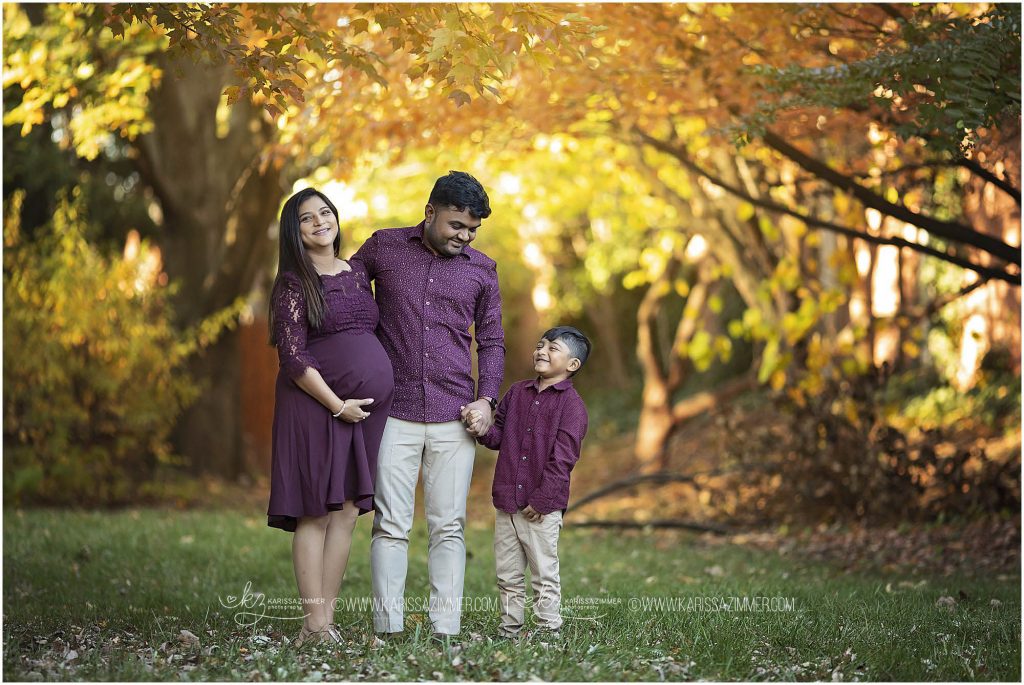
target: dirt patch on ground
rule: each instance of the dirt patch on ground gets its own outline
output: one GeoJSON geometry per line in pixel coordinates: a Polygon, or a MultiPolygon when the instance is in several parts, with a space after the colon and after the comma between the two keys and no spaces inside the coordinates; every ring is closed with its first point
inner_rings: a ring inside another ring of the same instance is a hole
{"type": "MultiPolygon", "coordinates": [[[[796,528],[769,523],[737,526],[739,532],[730,535],[704,534],[697,536],[700,545],[741,544],[832,564],[844,571],[855,572],[869,570],[928,575],[1020,574],[1021,532],[1020,513],[1005,516],[988,516],[965,521],[918,523],[895,522],[885,525],[870,526],[854,522],[796,528]]],[[[639,524],[664,519],[678,518],[696,523],[729,523],[727,505],[690,483],[634,486],[585,505],[567,516],[566,525],[582,521],[627,521],[639,524]]],[[[573,476],[571,501],[576,501],[616,480],[638,473],[638,465],[633,455],[633,434],[625,434],[587,446],[573,476]]],[[[713,471],[721,450],[726,448],[730,437],[722,420],[705,416],[679,433],[670,444],[670,471],[691,474],[713,471]]],[[[744,420],[758,422],[766,417],[747,415],[744,420]]],[[[673,538],[674,532],[664,530],[657,537],[673,538]]]]}
{"type": "Polygon", "coordinates": [[[1019,574],[1021,541],[1019,517],[1013,520],[988,519],[952,524],[916,526],[902,525],[894,528],[836,527],[779,538],[778,547],[779,552],[830,562],[849,572],[873,569],[914,574],[943,575],[963,574],[968,575],[1019,574]]]}

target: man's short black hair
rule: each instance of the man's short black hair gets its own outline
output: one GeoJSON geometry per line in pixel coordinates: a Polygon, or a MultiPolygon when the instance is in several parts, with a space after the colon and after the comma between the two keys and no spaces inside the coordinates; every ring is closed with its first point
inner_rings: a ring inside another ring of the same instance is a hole
{"type": "Polygon", "coordinates": [[[576,358],[580,360],[580,368],[573,372],[572,376],[582,368],[590,354],[592,347],[590,340],[577,328],[570,326],[557,326],[546,331],[541,338],[552,342],[559,340],[568,347],[571,358],[576,358]]]}
{"type": "Polygon", "coordinates": [[[427,202],[435,206],[454,207],[459,211],[468,211],[474,217],[480,219],[486,219],[491,213],[488,196],[483,187],[473,176],[465,172],[452,170],[446,175],[437,179],[427,202]]]}

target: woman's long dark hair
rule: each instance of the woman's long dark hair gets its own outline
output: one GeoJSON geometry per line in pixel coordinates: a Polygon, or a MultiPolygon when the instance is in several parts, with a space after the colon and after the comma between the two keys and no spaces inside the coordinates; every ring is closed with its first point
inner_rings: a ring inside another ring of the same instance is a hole
{"type": "Polygon", "coordinates": [[[341,243],[339,211],[326,195],[313,188],[307,188],[297,192],[286,201],[281,212],[279,224],[279,259],[278,272],[273,285],[269,305],[269,325],[270,345],[276,346],[274,301],[280,288],[284,288],[283,273],[290,272],[298,277],[307,306],[307,316],[310,327],[314,329],[320,328],[326,306],[321,283],[318,275],[302,243],[298,207],[309,198],[316,196],[323,200],[334,215],[339,230],[333,244],[335,258],[339,254],[341,243]]]}

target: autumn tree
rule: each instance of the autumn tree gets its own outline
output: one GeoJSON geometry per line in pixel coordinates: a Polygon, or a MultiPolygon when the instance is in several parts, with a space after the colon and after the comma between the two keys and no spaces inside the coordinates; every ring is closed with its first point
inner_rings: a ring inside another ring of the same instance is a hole
{"type": "MultiPolygon", "coordinates": [[[[870,297],[880,248],[897,250],[901,289],[898,350],[913,354],[924,332],[911,325],[951,300],[928,293],[917,275],[927,258],[959,267],[983,281],[1001,281],[1012,298],[1020,282],[1019,205],[998,234],[957,206],[965,172],[1019,203],[1019,162],[1011,155],[1019,138],[1019,12],[999,6],[887,6],[647,5],[640,7],[601,5],[586,8],[589,21],[608,28],[582,46],[583,60],[565,60],[552,73],[526,69],[502,91],[502,101],[440,110],[424,130],[486,136],[504,130],[509,140],[529,141],[537,133],[567,132],[580,138],[609,136],[636,148],[636,164],[653,190],[687,217],[677,228],[688,236],[698,232],[749,308],[729,332],[759,342],[758,378],[780,389],[792,383],[795,370],[814,368],[795,397],[820,387],[821,373],[863,372],[877,363],[872,342],[877,326],[870,297]],[[963,65],[977,64],[986,88],[967,87],[963,65]],[[940,62],[921,64],[924,55],[941,56],[940,62]],[[806,86],[791,95],[787,89],[798,80],[806,86]],[[972,149],[968,157],[958,154],[965,140],[972,149]],[[867,269],[860,268],[865,248],[867,269]]],[[[649,393],[643,409],[671,434],[672,392],[649,393]]],[[[638,446],[643,461],[663,458],[665,439],[638,446]]],[[[665,371],[646,377],[648,387],[672,388],[665,371]]],[[[657,368],[643,345],[644,369],[657,368]]],[[[968,281],[959,294],[966,295],[979,286],[968,281]]]]}
{"type": "MultiPolygon", "coordinates": [[[[25,8],[4,6],[4,78],[6,126],[20,126],[24,134],[46,121],[58,131],[60,143],[88,160],[103,155],[127,156],[138,170],[161,228],[160,241],[170,279],[181,284],[175,311],[182,327],[227,307],[244,308],[247,296],[264,288],[273,262],[273,221],[282,197],[296,179],[327,163],[343,177],[360,151],[420,138],[414,117],[403,119],[389,109],[389,85],[420,94],[418,105],[429,110],[437,100],[463,102],[471,98],[461,85],[468,82],[475,95],[489,92],[523,60],[549,69],[560,46],[586,31],[575,16],[558,8],[526,5],[489,7],[370,5],[98,5],[56,4],[25,8]]],[[[242,471],[237,388],[240,373],[233,334],[193,360],[193,372],[207,383],[206,391],[186,415],[178,432],[178,446],[197,468],[231,476],[242,471]]]]}
{"type": "MultiPolygon", "coordinates": [[[[358,169],[367,151],[381,165],[426,149],[530,151],[542,136],[568,135],[587,150],[619,154],[621,189],[594,187],[578,196],[613,198],[631,211],[654,210],[649,224],[568,201],[544,209],[559,220],[551,240],[535,240],[546,261],[536,273],[583,274],[581,310],[600,301],[609,278],[643,292],[634,326],[645,387],[638,454],[645,464],[665,465],[667,439],[690,416],[683,392],[711,355],[723,362],[729,345],[755,345],[752,374],[798,400],[822,387],[823,377],[865,372],[876,364],[872,337],[890,323],[900,329],[897,348],[912,357],[925,331],[918,323],[953,298],[994,280],[1019,297],[1019,148],[1019,10],[998,5],[607,5],[582,7],[499,5],[216,6],[210,5],[53,6],[34,22],[5,21],[5,88],[19,89],[4,123],[32,128],[48,115],[64,114],[63,141],[88,156],[88,130],[117,130],[111,140],[136,162],[161,211],[171,276],[189,281],[181,312],[222,307],[265,282],[275,205],[292,180],[324,166],[342,177],[358,169]],[[883,326],[871,301],[878,265],[893,249],[897,253],[900,308],[883,326]],[[641,249],[619,251],[637,264],[601,270],[603,220],[610,216],[641,249]],[[925,286],[936,265],[977,275],[978,282],[940,294],[925,286]],[[964,188],[1007,198],[1006,222],[980,211],[964,188]],[[720,322],[715,302],[734,291],[747,309],[720,322]],[[964,64],[976,66],[985,87],[967,87],[964,64]],[[60,68],[44,69],[31,56],[52,54],[60,68]],[[125,109],[109,108],[113,91],[125,109]]],[[[227,340],[204,375],[223,381],[194,413],[192,456],[213,445],[218,456],[238,454],[230,387],[236,374],[227,340]]],[[[723,385],[700,407],[712,406],[735,389],[723,385]]]]}

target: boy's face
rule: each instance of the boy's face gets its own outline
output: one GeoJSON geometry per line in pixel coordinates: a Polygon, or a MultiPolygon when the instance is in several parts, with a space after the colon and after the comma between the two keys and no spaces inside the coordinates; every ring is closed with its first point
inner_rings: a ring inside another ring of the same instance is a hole
{"type": "Polygon", "coordinates": [[[544,378],[550,378],[558,376],[568,376],[580,368],[580,360],[572,356],[570,350],[563,340],[559,339],[552,341],[542,338],[537,344],[533,355],[534,371],[544,378]]]}

